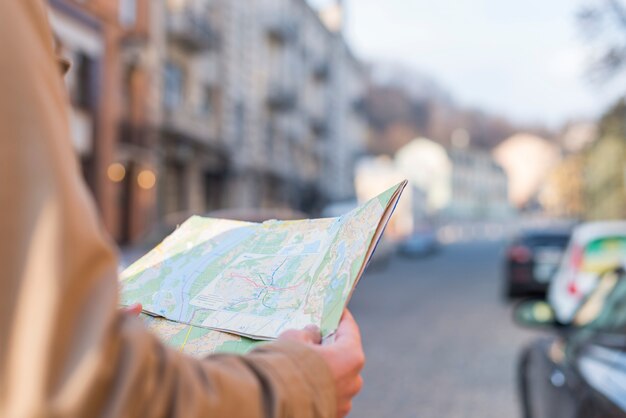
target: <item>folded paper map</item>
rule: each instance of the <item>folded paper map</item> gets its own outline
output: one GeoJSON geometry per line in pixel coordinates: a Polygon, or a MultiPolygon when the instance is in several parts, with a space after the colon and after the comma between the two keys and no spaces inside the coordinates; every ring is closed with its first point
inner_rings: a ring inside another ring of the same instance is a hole
{"type": "Polygon", "coordinates": [[[312,324],[320,328],[324,337],[331,336],[338,326],[342,313],[374,250],[405,186],[406,180],[341,217],[292,221],[267,221],[262,224],[192,216],[155,248],[124,271],[121,276],[121,301],[123,305],[139,302],[143,307],[147,325],[167,343],[191,354],[201,355],[217,351],[245,352],[262,340],[273,340],[283,331],[312,324]]]}

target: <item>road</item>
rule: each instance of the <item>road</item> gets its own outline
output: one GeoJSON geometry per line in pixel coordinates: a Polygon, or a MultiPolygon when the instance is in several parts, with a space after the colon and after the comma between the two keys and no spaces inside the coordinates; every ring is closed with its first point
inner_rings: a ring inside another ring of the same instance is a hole
{"type": "Polygon", "coordinates": [[[355,292],[350,307],[361,326],[367,360],[364,372],[365,386],[355,402],[352,416],[358,418],[409,417],[432,418],[507,418],[520,416],[515,387],[516,358],[523,345],[535,336],[528,331],[519,329],[511,321],[511,309],[500,298],[501,277],[500,266],[502,244],[495,242],[473,242],[447,246],[437,255],[421,259],[393,258],[386,268],[376,266],[366,273],[355,292]]]}

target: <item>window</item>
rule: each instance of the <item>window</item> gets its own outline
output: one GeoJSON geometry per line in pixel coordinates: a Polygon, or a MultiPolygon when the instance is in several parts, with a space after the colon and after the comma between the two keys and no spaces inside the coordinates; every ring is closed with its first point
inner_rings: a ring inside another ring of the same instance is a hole
{"type": "Polygon", "coordinates": [[[245,107],[243,103],[239,102],[235,107],[235,118],[234,116],[235,124],[235,139],[237,143],[237,146],[243,146],[245,143],[245,124],[246,120],[245,113],[245,107]]]}
{"type": "Polygon", "coordinates": [[[179,66],[171,62],[166,64],[164,78],[164,106],[166,110],[172,110],[181,105],[183,101],[183,72],[179,66]]]}
{"type": "Polygon", "coordinates": [[[120,22],[123,27],[130,27],[135,25],[137,8],[136,5],[136,0],[120,0],[119,7],[119,18],[120,22]]]}
{"type": "Polygon", "coordinates": [[[267,148],[267,153],[271,161],[274,153],[275,137],[276,134],[275,129],[274,117],[270,113],[266,126],[267,148]]]}
{"type": "Polygon", "coordinates": [[[224,177],[222,174],[208,171],[204,173],[204,190],[205,210],[208,211],[215,210],[221,208],[222,199],[224,188],[224,177]]]}
{"type": "Polygon", "coordinates": [[[213,107],[213,97],[214,97],[212,88],[207,86],[202,91],[202,96],[200,102],[199,113],[203,116],[208,116],[212,113],[213,107]]]}
{"type": "Polygon", "coordinates": [[[94,67],[94,60],[89,56],[82,52],[78,52],[76,56],[76,60],[74,69],[75,73],[75,79],[74,88],[72,94],[73,101],[76,106],[85,109],[90,109],[93,105],[95,76],[94,67]]]}
{"type": "Polygon", "coordinates": [[[184,211],[188,209],[187,200],[187,185],[185,175],[185,166],[180,162],[171,160],[165,161],[165,172],[163,188],[165,214],[169,214],[184,211]]]}

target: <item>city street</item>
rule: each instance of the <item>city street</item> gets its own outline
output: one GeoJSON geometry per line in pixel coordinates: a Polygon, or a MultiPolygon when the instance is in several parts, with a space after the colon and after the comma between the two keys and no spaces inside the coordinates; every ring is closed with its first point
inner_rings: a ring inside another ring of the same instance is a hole
{"type": "Polygon", "coordinates": [[[474,417],[479,418],[520,416],[514,378],[517,355],[524,344],[532,339],[535,334],[518,328],[512,323],[510,307],[504,304],[500,295],[502,242],[472,242],[447,246],[434,256],[413,259],[395,256],[386,267],[373,266],[362,279],[349,306],[361,325],[367,358],[364,374],[365,383],[362,393],[355,401],[352,416],[362,418],[399,417],[439,418],[474,417]]]}
{"type": "Polygon", "coordinates": [[[230,0],[46,0],[36,2],[0,1],[0,56],[12,57],[0,75],[0,127],[4,205],[0,228],[8,245],[0,257],[5,273],[0,288],[0,360],[10,366],[1,377],[0,416],[138,416],[137,410],[174,418],[196,415],[199,407],[207,416],[308,415],[327,389],[338,394],[337,411],[352,406],[350,418],[523,418],[519,386],[523,386],[524,410],[535,417],[626,417],[626,26],[626,0],[501,2],[405,1],[311,0],[234,1],[230,0]],[[321,351],[320,364],[276,354],[285,332],[319,326],[323,343],[330,342],[347,305],[360,327],[366,360],[361,391],[356,365],[363,365],[360,348],[337,345],[321,351]],[[161,386],[136,385],[135,369],[163,377],[161,386]],[[380,244],[368,267],[363,250],[380,244]],[[325,374],[325,364],[335,382],[311,382],[325,374]],[[521,304],[508,298],[537,295],[521,304]],[[247,378],[246,386],[220,382],[247,378]],[[111,303],[110,287],[118,293],[115,307],[111,303]]]}

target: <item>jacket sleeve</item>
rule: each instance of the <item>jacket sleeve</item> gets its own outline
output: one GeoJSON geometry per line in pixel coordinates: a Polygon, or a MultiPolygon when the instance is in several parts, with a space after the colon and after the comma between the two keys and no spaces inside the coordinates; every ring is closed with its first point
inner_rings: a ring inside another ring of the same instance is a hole
{"type": "Polygon", "coordinates": [[[47,416],[88,417],[246,417],[333,417],[336,409],[332,379],[325,363],[310,348],[293,343],[270,344],[246,356],[219,355],[197,360],[165,347],[143,327],[140,321],[118,311],[116,256],[111,243],[100,227],[93,204],[83,184],[69,138],[67,103],[60,75],[53,56],[51,36],[44,3],[37,0],[0,1],[0,404],[0,417],[47,416]]]}

